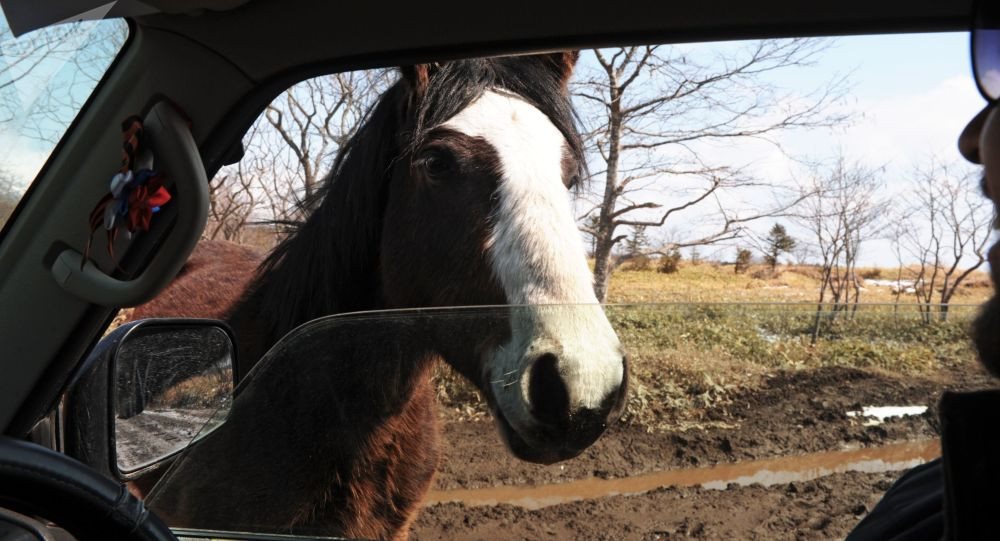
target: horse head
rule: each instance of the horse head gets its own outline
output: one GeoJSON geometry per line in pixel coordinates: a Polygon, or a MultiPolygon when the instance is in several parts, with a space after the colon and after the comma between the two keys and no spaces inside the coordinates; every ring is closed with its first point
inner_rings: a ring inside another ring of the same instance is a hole
{"type": "Polygon", "coordinates": [[[592,277],[571,205],[572,191],[584,176],[583,156],[566,86],[577,57],[576,52],[539,55],[472,60],[404,68],[397,103],[400,117],[399,156],[392,163],[385,195],[379,254],[382,302],[389,308],[510,304],[507,327],[470,326],[459,336],[438,336],[438,349],[445,360],[475,384],[487,398],[504,441],[516,457],[545,464],[575,456],[592,443],[619,415],[624,401],[627,369],[623,349],[595,296],[592,277]]]}
{"type": "MultiPolygon", "coordinates": [[[[225,423],[193,445],[151,498],[157,511],[185,526],[257,528],[375,538],[400,538],[429,487],[438,458],[433,391],[428,380],[433,359],[441,358],[474,383],[487,398],[506,446],[519,458],[544,464],[573,457],[595,441],[622,411],[628,369],[621,345],[593,292],[593,280],[571,208],[573,188],[585,177],[583,153],[566,87],[577,57],[575,52],[412,65],[380,98],[338,153],[329,176],[302,206],[302,219],[266,258],[226,318],[236,333],[242,379],[225,423]],[[420,311],[399,317],[316,318],[368,310],[490,305],[488,309],[420,311]],[[259,496],[285,486],[298,487],[294,494],[259,508],[259,496]]],[[[185,304],[224,293],[208,276],[231,276],[225,266],[201,274],[193,267],[178,282],[193,280],[196,290],[178,289],[168,298],[185,304]]],[[[207,255],[210,262],[241,260],[207,255]]]]}
{"type": "Polygon", "coordinates": [[[618,339],[596,299],[582,240],[572,213],[572,190],[585,176],[584,157],[567,88],[577,53],[550,54],[465,60],[401,68],[402,77],[384,93],[339,153],[329,176],[303,208],[308,217],[269,255],[241,308],[234,310],[233,327],[256,326],[256,332],[239,334],[242,359],[256,359],[279,338],[299,324],[324,315],[378,309],[511,304],[507,325],[473,325],[459,333],[439,333],[431,345],[434,352],[474,383],[488,399],[505,442],[516,457],[546,463],[573,457],[593,442],[620,413],[626,389],[626,361],[618,339]]]}

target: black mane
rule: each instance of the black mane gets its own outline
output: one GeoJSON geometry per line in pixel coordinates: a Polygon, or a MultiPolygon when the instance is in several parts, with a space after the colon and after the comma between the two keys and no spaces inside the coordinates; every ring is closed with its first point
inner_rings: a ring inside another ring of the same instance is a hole
{"type": "Polygon", "coordinates": [[[413,86],[403,77],[390,87],[368,113],[353,137],[341,148],[327,177],[311,198],[303,202],[300,209],[305,221],[291,225],[292,230],[263,263],[245,298],[236,306],[230,319],[252,320],[265,336],[255,337],[259,351],[246,351],[243,358],[253,363],[271,344],[299,324],[324,315],[379,308],[379,242],[391,168],[395,160],[410,160],[428,132],[459,112],[488,90],[508,91],[541,110],[564,135],[570,151],[583,168],[583,148],[575,126],[575,116],[560,73],[542,57],[524,56],[454,61],[435,67],[420,98],[415,100],[413,86]]]}
{"type": "Polygon", "coordinates": [[[522,56],[464,60],[447,63],[436,69],[430,80],[424,96],[415,113],[412,142],[408,150],[412,152],[421,146],[423,139],[430,130],[451,118],[488,90],[506,91],[523,99],[547,115],[556,127],[565,137],[571,152],[580,164],[584,162],[582,145],[575,126],[576,116],[567,97],[560,74],[553,70],[549,63],[535,56],[522,56]]]}

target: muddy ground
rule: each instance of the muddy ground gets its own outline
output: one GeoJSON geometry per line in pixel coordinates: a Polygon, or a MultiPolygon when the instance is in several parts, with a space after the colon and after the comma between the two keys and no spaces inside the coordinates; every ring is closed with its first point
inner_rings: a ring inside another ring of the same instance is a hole
{"type": "MultiPolygon", "coordinates": [[[[513,459],[503,447],[490,420],[471,421],[442,410],[443,458],[430,501],[448,499],[449,491],[500,486],[540,486],[590,478],[607,479],[631,477],[658,471],[686,469],[835,450],[880,447],[908,441],[932,440],[937,437],[936,404],[943,389],[968,390],[992,386],[991,378],[973,363],[943,368],[931,377],[914,378],[861,369],[835,367],[779,373],[767,379],[759,388],[743,392],[728,404],[706,412],[706,424],[714,428],[652,434],[642,427],[617,425],[580,457],[552,466],[533,465],[513,459]],[[883,405],[928,405],[924,415],[891,419],[879,424],[846,415],[848,411],[883,405]]],[[[461,503],[428,504],[411,529],[411,539],[740,539],[840,539],[862,518],[901,471],[883,473],[840,472],[815,479],[768,486],[731,486],[724,490],[694,487],[665,487],[637,495],[598,498],[531,509],[506,504],[474,506],[461,503]]]]}

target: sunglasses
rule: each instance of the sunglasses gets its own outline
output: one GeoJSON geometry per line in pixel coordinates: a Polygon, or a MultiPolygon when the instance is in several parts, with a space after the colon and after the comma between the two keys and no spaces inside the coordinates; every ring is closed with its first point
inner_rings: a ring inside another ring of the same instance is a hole
{"type": "Polygon", "coordinates": [[[987,101],[994,102],[1000,99],[1000,3],[992,0],[979,0],[971,34],[971,52],[973,71],[979,91],[987,101]]]}

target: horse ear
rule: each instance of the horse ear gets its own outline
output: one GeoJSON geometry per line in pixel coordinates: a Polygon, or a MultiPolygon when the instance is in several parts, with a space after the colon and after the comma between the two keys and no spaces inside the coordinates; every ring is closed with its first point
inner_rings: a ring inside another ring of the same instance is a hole
{"type": "Polygon", "coordinates": [[[567,51],[542,54],[538,56],[548,68],[554,71],[565,89],[576,65],[579,58],[579,50],[573,51],[567,51]]]}
{"type": "Polygon", "coordinates": [[[401,66],[399,69],[403,79],[410,87],[417,97],[423,96],[428,86],[430,78],[440,65],[436,64],[416,64],[408,66],[401,66]]]}

